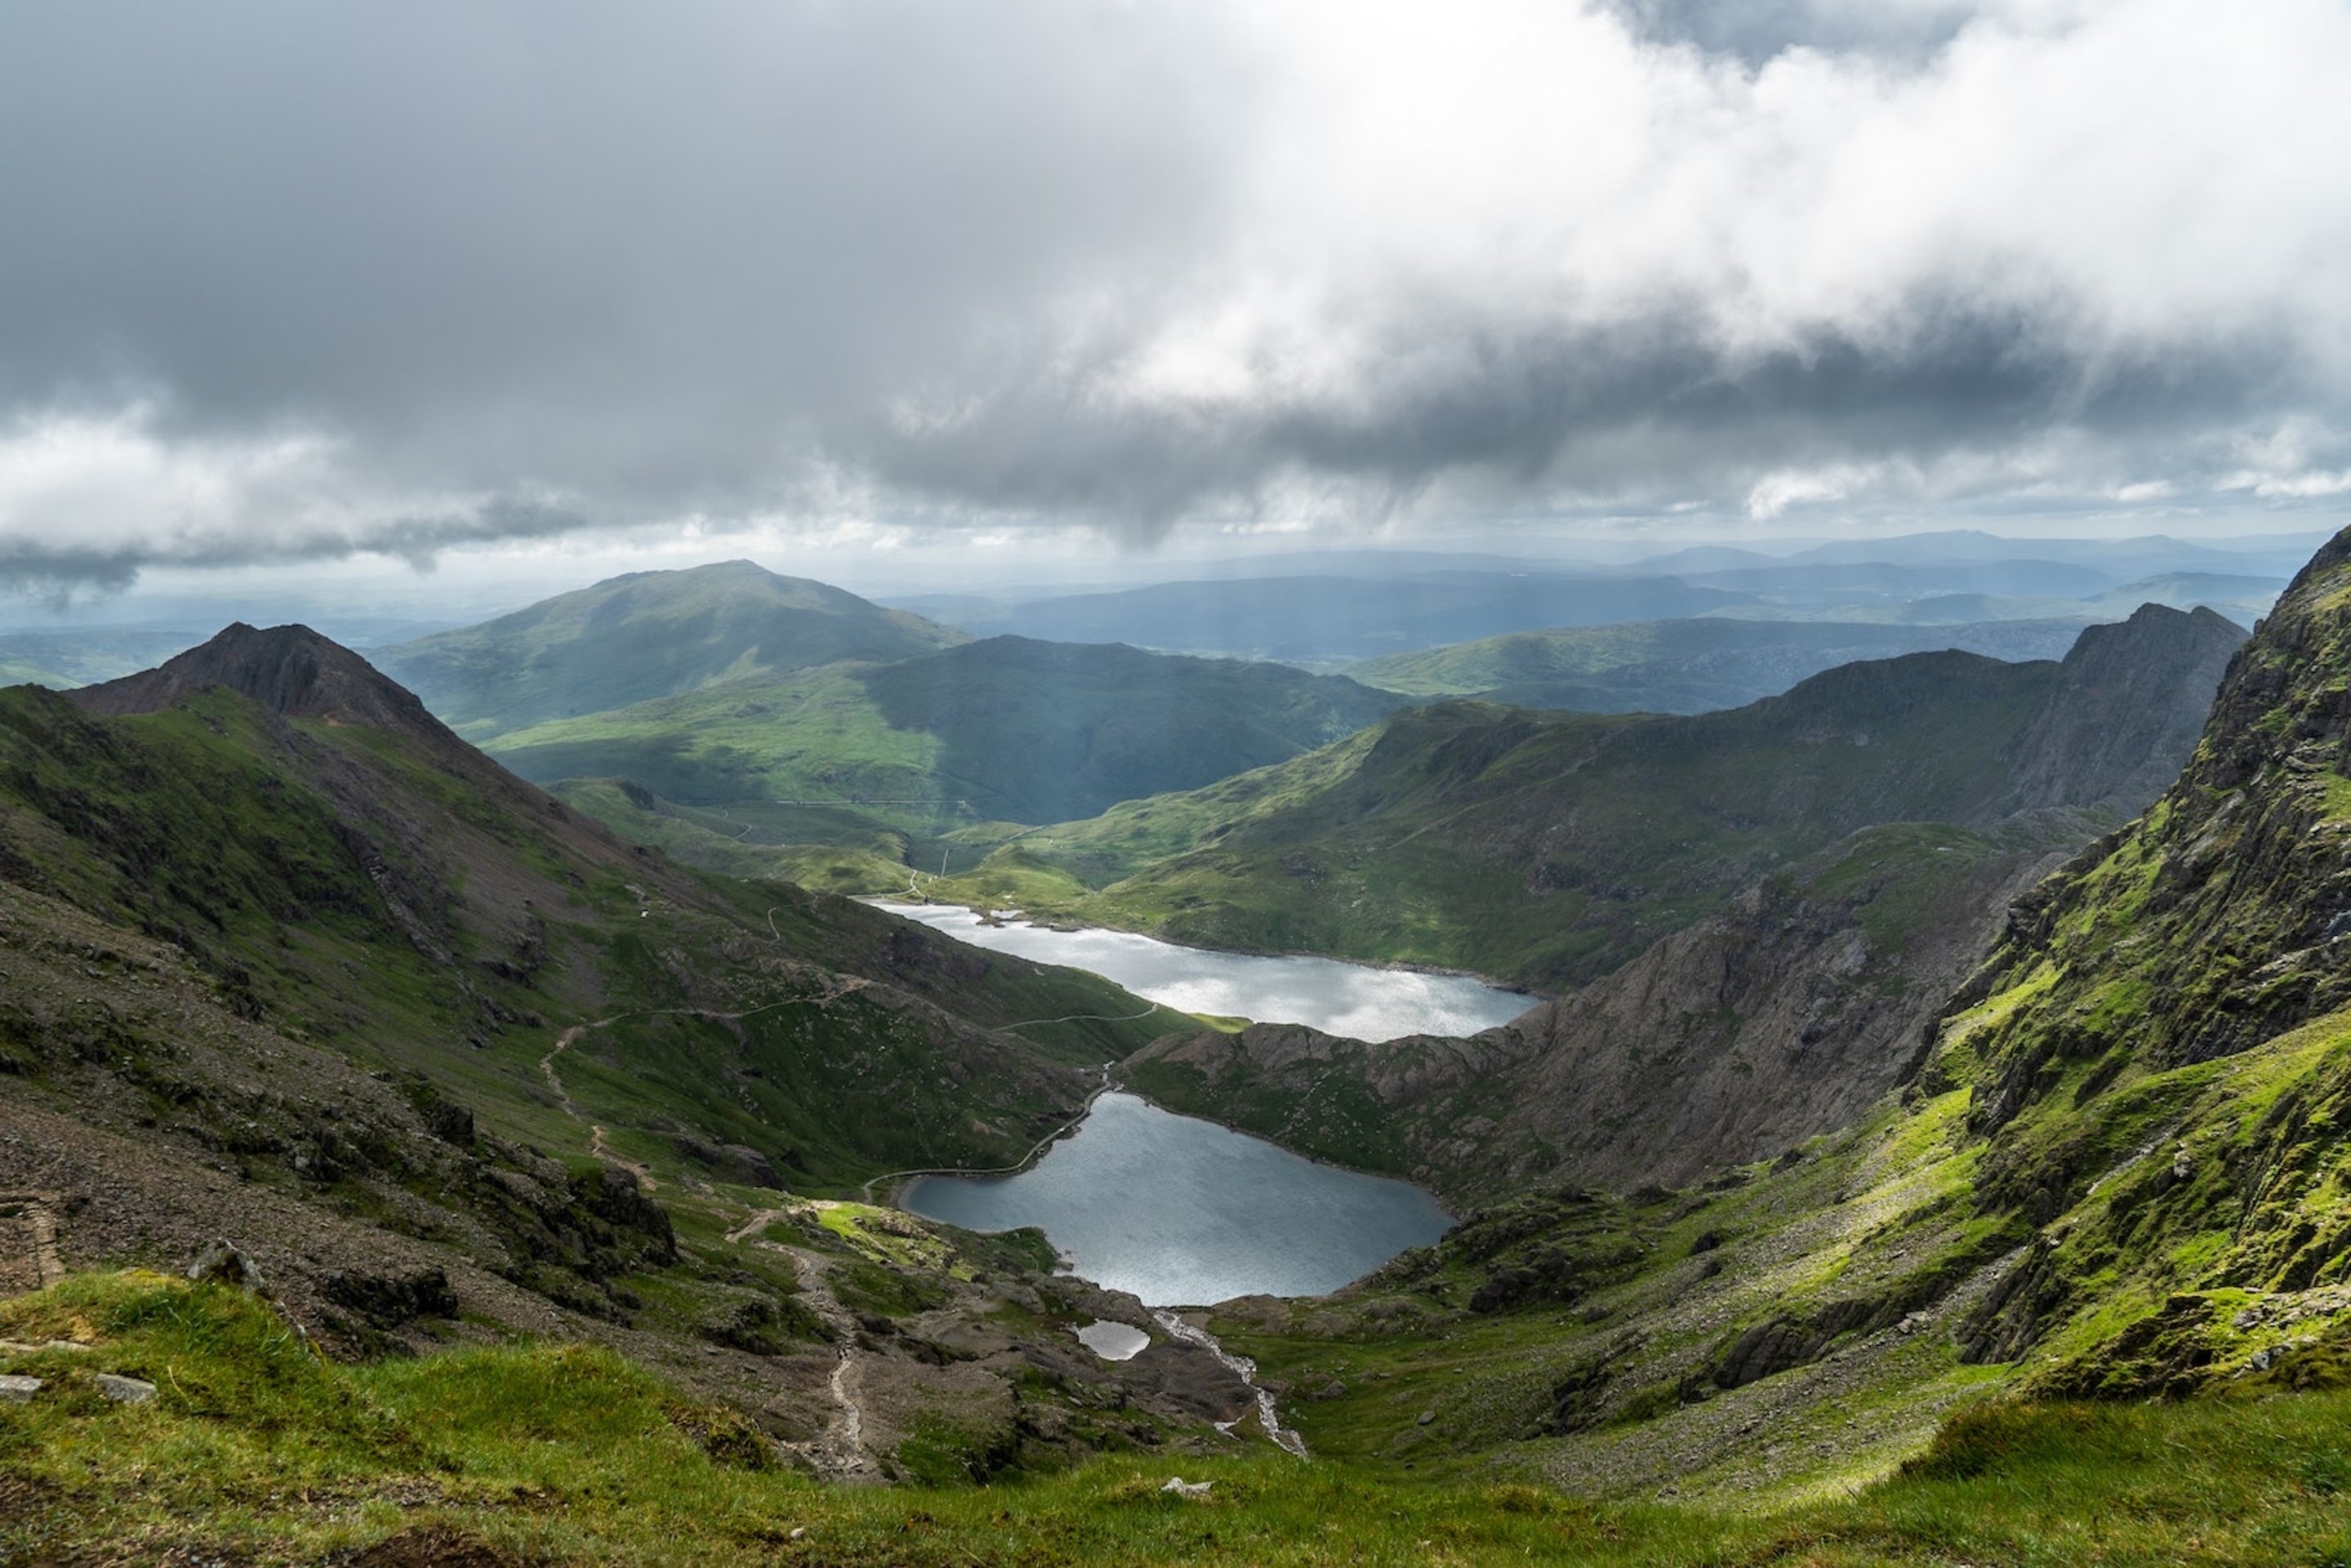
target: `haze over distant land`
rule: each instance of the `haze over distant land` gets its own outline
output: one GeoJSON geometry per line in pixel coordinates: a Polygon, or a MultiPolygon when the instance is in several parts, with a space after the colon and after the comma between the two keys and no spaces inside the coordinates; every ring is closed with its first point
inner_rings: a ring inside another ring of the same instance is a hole
{"type": "Polygon", "coordinates": [[[2115,4],[1977,0],[1882,5],[1481,0],[1447,8],[1330,4],[721,5],[292,8],[245,0],[194,11],[94,3],[12,11],[0,41],[0,580],[31,596],[295,573],[415,629],[465,621],[623,570],[741,557],[862,591],[1133,584],[1133,549],[1197,562],[1231,551],[1370,543],[1553,560],[1564,548],[1624,559],[1692,540],[1760,546],[1966,527],[2036,537],[2316,535],[2339,524],[2351,487],[2351,307],[2339,278],[2351,208],[2336,151],[2351,143],[2351,15],[2324,0],[2115,4]]]}

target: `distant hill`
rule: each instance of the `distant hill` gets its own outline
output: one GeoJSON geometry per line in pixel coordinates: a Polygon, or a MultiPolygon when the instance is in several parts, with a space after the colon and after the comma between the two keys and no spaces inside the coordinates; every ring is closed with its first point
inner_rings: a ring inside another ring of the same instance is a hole
{"type": "MultiPolygon", "coordinates": [[[[1217,946],[1437,963],[1549,988],[1592,980],[1774,870],[1871,825],[1914,821],[1983,827],[2025,810],[2072,810],[2108,823],[2143,805],[2188,756],[2225,664],[2245,633],[2216,614],[2147,607],[2121,625],[2088,629],[2063,663],[2006,664],[1953,651],[1844,665],[1745,708],[1688,717],[1576,715],[1452,702],[1405,713],[1339,747],[1188,794],[1132,803],[1096,819],[1035,832],[999,852],[1028,905],[1217,946]]],[[[965,884],[985,894],[992,862],[965,884]]]]}
{"type": "Polygon", "coordinates": [[[134,673],[204,640],[197,634],[169,629],[94,626],[69,631],[0,632],[0,685],[29,683],[64,689],[134,673]]]}
{"type": "Polygon", "coordinates": [[[1152,648],[1325,665],[1466,641],[1528,628],[1673,619],[1733,610],[1752,601],[1752,595],[1672,578],[1566,572],[1436,570],[1383,578],[1329,575],[1170,582],[1124,591],[1039,598],[990,606],[967,602],[956,622],[969,631],[1081,643],[1120,642],[1152,648]]]}
{"type": "Polygon", "coordinates": [[[686,804],[786,800],[877,808],[883,820],[925,821],[940,816],[1036,823],[1093,814],[1122,800],[1189,788],[1299,755],[1354,732],[1405,706],[1408,698],[1275,664],[1150,653],[1114,644],[1084,647],[1003,636],[878,666],[839,665],[767,679],[743,679],[611,712],[533,727],[500,737],[488,747],[508,766],[534,780],[622,777],[686,804]]]}
{"type": "MultiPolygon", "coordinates": [[[[1514,633],[1704,618],[1939,627],[1952,639],[1967,622],[2032,621],[2082,624],[2122,619],[2144,601],[2190,610],[2202,603],[2246,625],[2266,611],[2305,549],[2212,548],[2158,538],[2122,541],[2003,539],[1978,533],[1840,542],[1782,558],[1719,546],[1698,547],[1623,565],[1423,558],[1401,552],[1383,570],[1358,556],[1298,557],[1291,570],[1199,572],[1196,579],[1098,591],[934,595],[904,601],[979,635],[1005,633],[1076,642],[1119,641],[1161,650],[1280,660],[1324,669],[1514,633]]],[[[1972,642],[1921,643],[1857,650],[1851,658],[1972,642]]],[[[1695,694],[1694,706],[1721,706],[1695,694]]]]}
{"type": "Polygon", "coordinates": [[[1996,622],[1946,627],[1780,621],[1759,622],[1709,618],[1528,632],[1364,662],[1345,673],[1366,685],[1421,696],[1467,696],[1515,705],[1599,713],[1696,713],[1739,706],[1783,691],[1807,676],[1851,661],[1952,648],[2009,661],[2062,658],[2081,633],[2078,620],[1996,622]]]}
{"type": "Polygon", "coordinates": [[[788,672],[842,661],[889,662],[957,643],[964,634],[904,612],[890,610],[820,582],[778,575],[742,559],[686,570],[626,574],[470,628],[427,636],[378,652],[377,663],[468,738],[479,741],[534,724],[614,708],[728,680],[788,672]]]}

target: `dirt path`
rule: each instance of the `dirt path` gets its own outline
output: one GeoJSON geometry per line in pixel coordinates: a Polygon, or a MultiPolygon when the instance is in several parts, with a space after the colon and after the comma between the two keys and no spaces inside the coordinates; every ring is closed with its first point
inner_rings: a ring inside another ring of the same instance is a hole
{"type": "MultiPolygon", "coordinates": [[[[800,1249],[769,1242],[789,1256],[801,1286],[801,1299],[838,1337],[838,1359],[829,1380],[829,1391],[836,1409],[822,1436],[808,1443],[787,1445],[803,1455],[822,1478],[843,1482],[879,1483],[887,1479],[865,1442],[861,1366],[855,1340],[859,1325],[832,1291],[829,1279],[830,1265],[822,1259],[800,1249]]],[[[742,1234],[765,1222],[770,1216],[757,1217],[742,1234]]]]}
{"type": "Polygon", "coordinates": [[[572,1119],[587,1124],[590,1131],[589,1154],[597,1160],[631,1172],[645,1192],[658,1191],[659,1184],[644,1165],[625,1158],[609,1147],[607,1128],[589,1122],[568,1094],[556,1070],[555,1060],[587,1029],[601,1027],[601,1023],[577,1025],[564,1031],[538,1064],[541,1071],[560,1109],[572,1119]]]}
{"type": "Polygon", "coordinates": [[[598,1160],[631,1171],[647,1191],[657,1190],[658,1184],[643,1165],[627,1159],[610,1149],[606,1127],[591,1123],[569,1094],[557,1070],[556,1061],[585,1033],[632,1019],[664,1017],[689,1017],[734,1023],[779,1008],[807,1004],[826,1008],[872,983],[862,977],[837,975],[824,990],[810,997],[788,998],[737,1011],[692,1008],[640,1009],[574,1025],[565,1030],[538,1063],[539,1070],[559,1109],[568,1116],[590,1127],[589,1153],[598,1160]]]}
{"type": "Polygon", "coordinates": [[[756,1211],[740,1226],[725,1235],[725,1240],[731,1244],[738,1244],[758,1234],[774,1222],[788,1218],[793,1211],[789,1208],[769,1208],[756,1211]]]}

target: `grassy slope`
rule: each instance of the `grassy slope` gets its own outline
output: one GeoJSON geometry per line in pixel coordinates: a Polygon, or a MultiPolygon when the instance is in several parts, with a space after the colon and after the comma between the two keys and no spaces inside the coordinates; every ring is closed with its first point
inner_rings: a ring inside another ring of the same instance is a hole
{"type": "Polygon", "coordinates": [[[1121,800],[1196,785],[1294,756],[1353,732],[1393,710],[1402,700],[1345,681],[1277,666],[998,638],[883,666],[834,666],[773,679],[746,680],[504,735],[491,747],[502,760],[531,779],[624,776],[669,799],[710,804],[769,799],[839,804],[896,828],[981,821],[1051,821],[1096,812],[1121,800]]]}
{"type": "Polygon", "coordinates": [[[471,628],[432,635],[379,653],[380,667],[423,697],[458,731],[476,742],[547,719],[601,711],[723,681],[850,660],[889,661],[954,644],[963,634],[903,612],[887,610],[826,584],[769,573],[746,560],[681,570],[627,574],[471,628]]]}
{"type": "Polygon", "coordinates": [[[133,1274],[88,1279],[0,1305],[0,1327],[19,1337],[73,1334],[94,1348],[12,1359],[52,1383],[32,1403],[0,1407],[0,1542],[12,1555],[114,1563],[196,1552],[260,1563],[309,1562],[401,1535],[407,1548],[633,1564],[778,1561],[838,1563],[1470,1563],[1526,1560],[1600,1564],[2064,1563],[2315,1564],[2351,1551],[2351,1455],[2341,1437],[2351,1397],[2332,1394],[2184,1407],[1998,1409],[1961,1417],[1907,1473],[1852,1495],[1766,1511],[1583,1501],[1519,1485],[1421,1485],[1329,1460],[1302,1465],[1262,1448],[1255,1458],[1142,1462],[1115,1458],[1019,1485],[925,1494],[818,1487],[776,1469],[740,1417],[689,1399],[610,1354],[572,1347],[512,1347],[337,1368],[313,1359],[266,1308],[220,1289],[133,1274]],[[164,1390],[146,1407],[110,1407],[84,1381],[96,1367],[146,1375],[164,1390]],[[1159,1490],[1175,1470],[1214,1483],[1209,1501],[1187,1502],[1159,1490]]]}
{"type": "Polygon", "coordinates": [[[574,1047],[575,1098],[627,1139],[632,1126],[666,1121],[761,1149],[816,1187],[916,1164],[1002,1163],[1057,1120],[1082,1092],[1075,1070],[1149,1039],[1148,1026],[1069,1025],[1019,1042],[982,1031],[1023,1019],[1135,1013],[1134,998],[1096,977],[999,957],[974,965],[959,947],[851,902],[695,873],[634,855],[575,819],[532,814],[533,790],[502,798],[455,778],[402,737],[346,727],[279,724],[237,696],[216,691],[176,710],[120,721],[91,720],[47,693],[0,693],[0,874],[182,947],[218,978],[231,1002],[367,1061],[454,1075],[487,1119],[526,1137],[549,1133],[538,1061],[569,1024],[611,1018],[574,1047]],[[987,1063],[961,1105],[845,1124],[822,1113],[846,1073],[884,1102],[923,1107],[943,1062],[987,1063]],[[752,1120],[731,1074],[764,1073],[752,1120]]]}
{"type": "Polygon", "coordinates": [[[580,779],[556,783],[549,792],[635,843],[646,844],[678,862],[732,877],[789,881],[817,891],[853,894],[904,889],[911,880],[907,860],[909,837],[852,813],[772,807],[756,813],[749,807],[689,808],[663,800],[631,779],[580,779]],[[772,841],[772,833],[790,834],[789,841],[772,841]]]}

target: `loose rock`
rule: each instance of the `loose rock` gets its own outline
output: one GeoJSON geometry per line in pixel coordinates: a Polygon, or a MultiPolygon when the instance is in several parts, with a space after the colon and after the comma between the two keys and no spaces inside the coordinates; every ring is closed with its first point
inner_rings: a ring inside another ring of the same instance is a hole
{"type": "Polygon", "coordinates": [[[136,1405],[152,1402],[159,1391],[154,1384],[141,1379],[112,1374],[99,1374],[95,1379],[100,1395],[116,1403],[136,1405]]]}
{"type": "Polygon", "coordinates": [[[20,1375],[0,1375],[0,1400],[19,1403],[28,1402],[44,1385],[42,1379],[20,1375]]]}
{"type": "Polygon", "coordinates": [[[264,1290],[264,1278],[258,1267],[238,1249],[225,1240],[216,1239],[204,1248],[187,1270],[187,1277],[193,1281],[225,1284],[257,1294],[264,1290]]]}

